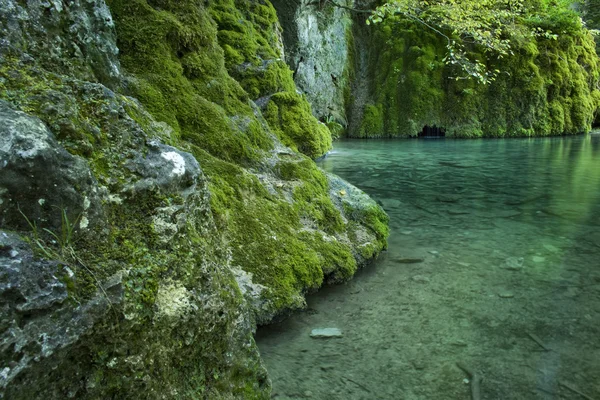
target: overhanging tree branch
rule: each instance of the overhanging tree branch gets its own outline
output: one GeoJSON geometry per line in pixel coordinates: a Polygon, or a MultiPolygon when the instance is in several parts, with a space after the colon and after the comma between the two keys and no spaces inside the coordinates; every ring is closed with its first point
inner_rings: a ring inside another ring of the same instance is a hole
{"type": "Polygon", "coordinates": [[[306,4],[309,5],[317,5],[322,6],[323,3],[328,3],[335,7],[347,10],[355,13],[359,13],[372,14],[373,10],[367,9],[358,9],[344,5],[338,3],[332,0],[326,0],[323,2],[319,0],[306,4]]]}

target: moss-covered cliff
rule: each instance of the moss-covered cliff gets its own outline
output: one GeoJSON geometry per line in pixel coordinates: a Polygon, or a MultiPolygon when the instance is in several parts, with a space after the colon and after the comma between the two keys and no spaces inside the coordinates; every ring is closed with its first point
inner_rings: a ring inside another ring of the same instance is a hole
{"type": "Polygon", "coordinates": [[[227,0],[217,2],[153,0],[74,1],[66,5],[37,1],[24,3],[12,0],[0,5],[0,28],[5,39],[0,45],[0,116],[3,128],[0,144],[0,221],[2,229],[17,231],[19,236],[0,232],[0,295],[1,317],[0,393],[9,399],[53,398],[126,399],[157,398],[268,398],[270,386],[251,334],[257,323],[265,323],[276,316],[304,306],[304,294],[328,282],[344,281],[386,246],[387,218],[382,209],[358,189],[318,169],[312,160],[331,147],[330,131],[315,119],[305,98],[297,93],[290,71],[283,61],[280,26],[269,1],[227,0]],[[18,238],[27,238],[30,248],[18,238]]]}
{"type": "MultiPolygon", "coordinates": [[[[351,82],[354,78],[352,35],[353,20],[351,11],[334,5],[330,2],[321,2],[274,0],[272,2],[284,27],[283,36],[286,49],[286,60],[294,71],[294,80],[299,90],[306,96],[312,107],[313,114],[328,125],[335,137],[340,136],[348,125],[347,109],[349,105],[351,89],[351,82]]],[[[338,3],[350,8],[355,4],[353,0],[338,3]]]]}
{"type": "Polygon", "coordinates": [[[472,56],[485,60],[488,68],[501,70],[496,81],[488,85],[482,85],[470,80],[454,79],[463,75],[462,71],[443,62],[446,49],[446,39],[421,24],[399,17],[390,17],[380,24],[363,28],[370,29],[370,44],[366,50],[371,52],[369,66],[370,93],[361,124],[349,134],[353,137],[405,137],[418,135],[426,125],[444,128],[447,136],[460,137],[503,136],[538,136],[582,133],[589,130],[600,98],[597,87],[599,72],[593,38],[573,12],[567,11],[543,19],[531,17],[523,22],[530,28],[538,27],[559,34],[558,39],[524,37],[513,41],[514,55],[497,60],[474,46],[470,51],[472,56]]]}

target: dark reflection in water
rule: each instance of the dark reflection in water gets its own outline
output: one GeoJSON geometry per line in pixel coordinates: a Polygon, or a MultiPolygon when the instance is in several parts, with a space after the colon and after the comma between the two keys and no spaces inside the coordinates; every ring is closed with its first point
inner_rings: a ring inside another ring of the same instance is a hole
{"type": "Polygon", "coordinates": [[[570,138],[450,141],[446,140],[354,141],[337,142],[335,151],[320,163],[325,170],[338,174],[379,200],[390,216],[391,232],[388,252],[348,284],[324,289],[308,299],[308,310],[258,332],[257,340],[274,384],[275,399],[469,399],[469,385],[456,363],[461,362],[483,374],[483,399],[581,399],[583,394],[600,400],[600,134],[570,138]],[[341,328],[344,337],[335,339],[310,339],[312,328],[341,328]]]}

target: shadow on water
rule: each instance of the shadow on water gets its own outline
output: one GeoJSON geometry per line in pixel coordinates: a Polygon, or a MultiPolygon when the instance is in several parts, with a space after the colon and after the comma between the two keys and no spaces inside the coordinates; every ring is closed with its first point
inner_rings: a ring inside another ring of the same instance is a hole
{"type": "Polygon", "coordinates": [[[380,201],[390,216],[389,250],[346,285],[325,288],[307,299],[308,308],[280,323],[259,329],[257,340],[274,385],[274,399],[468,399],[470,392],[465,373],[455,365],[458,361],[481,373],[483,399],[559,399],[600,398],[600,134],[567,138],[484,140],[345,141],[336,143],[336,152],[319,162],[323,169],[341,176],[380,201]],[[309,336],[313,328],[339,328],[344,334],[340,339],[314,339],[309,336]]]}

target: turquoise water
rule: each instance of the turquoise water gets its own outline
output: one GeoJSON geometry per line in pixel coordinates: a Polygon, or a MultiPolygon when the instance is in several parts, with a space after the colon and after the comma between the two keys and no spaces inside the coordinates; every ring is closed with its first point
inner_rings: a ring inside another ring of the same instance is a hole
{"type": "Polygon", "coordinates": [[[389,250],[346,285],[325,288],[308,298],[308,308],[277,324],[259,329],[257,340],[270,375],[276,399],[470,399],[470,382],[466,373],[456,366],[459,361],[482,377],[481,388],[482,399],[565,399],[600,398],[600,134],[568,138],[489,140],[386,140],[336,142],[334,151],[320,163],[321,167],[348,180],[379,201],[390,216],[389,250]],[[343,334],[342,338],[316,339],[310,337],[312,328],[339,328],[343,334]]]}

